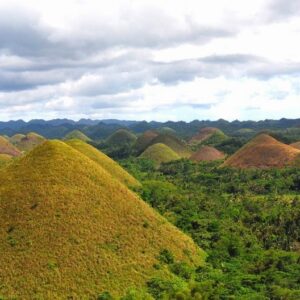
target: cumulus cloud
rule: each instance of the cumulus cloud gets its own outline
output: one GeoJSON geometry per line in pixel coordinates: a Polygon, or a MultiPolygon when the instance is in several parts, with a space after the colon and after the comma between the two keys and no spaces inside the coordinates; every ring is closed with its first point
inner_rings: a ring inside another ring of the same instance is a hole
{"type": "Polygon", "coordinates": [[[273,117],[294,117],[299,93],[300,62],[298,58],[300,47],[294,43],[300,29],[300,18],[294,13],[299,8],[296,1],[271,0],[267,2],[259,0],[243,3],[237,0],[212,0],[208,3],[192,0],[187,5],[181,1],[172,0],[161,1],[147,0],[134,2],[113,0],[108,3],[94,0],[89,1],[69,0],[63,1],[27,0],[17,0],[0,4],[0,119],[44,117],[48,119],[54,117],[79,117],[137,119],[182,119],[189,120],[197,118],[267,118],[272,110],[267,110],[267,105],[273,105],[273,117]]]}

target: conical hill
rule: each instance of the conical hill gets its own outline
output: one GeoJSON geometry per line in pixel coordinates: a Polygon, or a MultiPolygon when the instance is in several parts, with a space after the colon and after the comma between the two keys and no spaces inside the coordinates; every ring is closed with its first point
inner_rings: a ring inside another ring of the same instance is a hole
{"type": "Polygon", "coordinates": [[[167,268],[157,269],[153,267],[157,260],[157,256],[164,248],[173,253],[175,259],[197,264],[202,262],[203,252],[196,247],[192,240],[169,223],[127,188],[91,159],[61,141],[47,141],[0,171],[0,281],[0,295],[5,299],[95,299],[104,291],[110,291],[113,295],[118,296],[131,286],[143,286],[145,282],[154,276],[166,276],[167,268]]]}
{"type": "Polygon", "coordinates": [[[109,173],[116,178],[121,182],[131,187],[136,187],[140,186],[140,183],[122,168],[119,164],[103,153],[97,149],[90,145],[80,140],[76,139],[66,141],[67,144],[88,157],[105,169],[109,173]]]}
{"type": "Polygon", "coordinates": [[[5,138],[1,136],[0,137],[0,154],[5,154],[13,156],[17,156],[21,155],[21,152],[5,138]]]}
{"type": "Polygon", "coordinates": [[[300,150],[296,149],[289,145],[284,144],[278,141],[272,137],[266,134],[259,134],[229,158],[227,159],[223,165],[226,166],[240,168],[281,168],[287,166],[299,165],[300,154],[300,150]]]}
{"type": "Polygon", "coordinates": [[[66,140],[75,139],[81,140],[85,142],[88,142],[92,140],[82,132],[79,130],[74,130],[65,135],[64,139],[66,140]]]}
{"type": "Polygon", "coordinates": [[[220,151],[213,147],[208,146],[204,146],[202,147],[190,157],[191,160],[196,161],[207,161],[220,160],[225,158],[225,157],[224,153],[220,152],[220,151]]]}

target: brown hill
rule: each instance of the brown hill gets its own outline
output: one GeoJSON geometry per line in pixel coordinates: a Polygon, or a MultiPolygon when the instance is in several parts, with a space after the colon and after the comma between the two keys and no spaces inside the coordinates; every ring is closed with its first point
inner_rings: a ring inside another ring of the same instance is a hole
{"type": "Polygon", "coordinates": [[[286,166],[298,164],[298,160],[300,157],[300,151],[288,145],[282,143],[278,141],[272,137],[266,134],[260,134],[253,139],[244,146],[238,151],[225,161],[224,166],[239,168],[281,168],[286,166]]]}
{"type": "Polygon", "coordinates": [[[300,141],[298,142],[296,142],[290,145],[291,146],[295,148],[300,150],[300,141]]]}
{"type": "Polygon", "coordinates": [[[0,267],[0,296],[6,299],[97,299],[98,295],[107,290],[115,296],[120,296],[128,287],[142,287],[150,278],[158,276],[170,276],[167,268],[156,269],[153,265],[158,263],[158,255],[164,248],[172,252],[176,260],[183,261],[193,265],[202,263],[204,254],[189,238],[173,226],[140,199],[124,185],[115,179],[99,165],[81,153],[61,141],[47,141],[19,159],[0,170],[0,267]]]}
{"type": "Polygon", "coordinates": [[[14,145],[21,151],[22,151],[26,152],[31,150],[35,147],[39,145],[45,141],[45,138],[37,133],[31,132],[22,137],[22,135],[15,136],[14,135],[15,139],[14,145]],[[18,136],[18,140],[17,138],[18,136]]]}
{"type": "Polygon", "coordinates": [[[0,137],[0,154],[7,154],[13,156],[17,156],[21,155],[21,152],[5,138],[1,136],[0,137]]]}
{"type": "Polygon", "coordinates": [[[221,131],[217,128],[210,127],[206,127],[201,129],[200,130],[196,135],[191,138],[189,142],[192,143],[200,143],[208,139],[215,134],[220,134],[224,135],[222,131],[221,131]]]}
{"type": "Polygon", "coordinates": [[[149,130],[147,131],[146,131],[141,135],[137,138],[135,145],[135,148],[138,153],[140,153],[144,151],[149,145],[154,138],[158,136],[158,133],[154,132],[156,131],[149,130]]]}
{"type": "Polygon", "coordinates": [[[225,157],[224,153],[220,152],[220,151],[213,147],[207,146],[202,146],[198,151],[191,155],[190,159],[194,161],[210,161],[224,159],[225,157]]]}

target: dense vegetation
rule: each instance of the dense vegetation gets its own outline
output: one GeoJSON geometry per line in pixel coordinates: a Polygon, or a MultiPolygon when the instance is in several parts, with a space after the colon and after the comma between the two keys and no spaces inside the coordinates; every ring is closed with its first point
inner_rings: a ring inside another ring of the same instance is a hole
{"type": "Polygon", "coordinates": [[[220,162],[195,164],[187,160],[181,160],[162,164],[159,170],[155,170],[151,161],[138,159],[128,159],[121,163],[144,184],[139,192],[142,198],[148,202],[173,223],[193,238],[196,243],[208,253],[206,266],[194,270],[174,264],[171,260],[165,260],[169,267],[180,279],[171,281],[155,278],[148,283],[148,292],[156,299],[291,299],[300,299],[300,255],[300,170],[295,168],[263,170],[237,170],[219,167],[220,162]]]}

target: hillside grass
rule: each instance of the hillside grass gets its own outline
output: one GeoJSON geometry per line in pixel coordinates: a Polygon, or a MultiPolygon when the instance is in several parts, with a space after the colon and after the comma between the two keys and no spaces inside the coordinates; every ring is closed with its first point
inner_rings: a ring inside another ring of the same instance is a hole
{"type": "Polygon", "coordinates": [[[76,139],[86,142],[90,142],[91,140],[91,139],[79,130],[74,130],[65,135],[64,140],[76,139]]]}
{"type": "Polygon", "coordinates": [[[0,137],[0,154],[5,154],[13,156],[17,156],[21,155],[21,152],[12,144],[5,138],[1,136],[0,137]]]}
{"type": "Polygon", "coordinates": [[[245,145],[239,150],[226,160],[223,165],[224,166],[239,168],[282,168],[286,166],[300,166],[300,150],[296,149],[289,145],[284,144],[278,141],[272,137],[266,134],[259,134],[245,145]]]}
{"type": "Polygon", "coordinates": [[[0,266],[0,294],[6,299],[93,299],[107,289],[115,296],[119,296],[130,287],[143,287],[146,281],[153,276],[161,276],[167,278],[170,274],[166,268],[157,269],[153,266],[158,263],[158,256],[164,248],[172,253],[175,259],[193,265],[203,264],[205,253],[196,247],[192,240],[169,223],[127,188],[91,159],[61,141],[47,141],[16,161],[0,171],[0,266]]]}
{"type": "Polygon", "coordinates": [[[66,145],[67,144],[88,157],[99,165],[103,168],[114,177],[129,187],[139,187],[140,183],[132,176],[122,168],[119,164],[103,153],[97,149],[90,145],[80,140],[76,139],[66,141],[66,145]]]}
{"type": "Polygon", "coordinates": [[[164,144],[160,143],[158,143],[148,147],[140,156],[142,158],[150,159],[150,160],[154,161],[156,166],[158,166],[162,163],[180,159],[180,156],[174,151],[170,148],[164,144]]]}

